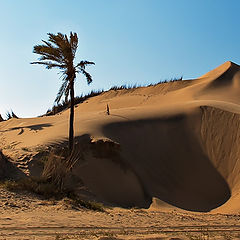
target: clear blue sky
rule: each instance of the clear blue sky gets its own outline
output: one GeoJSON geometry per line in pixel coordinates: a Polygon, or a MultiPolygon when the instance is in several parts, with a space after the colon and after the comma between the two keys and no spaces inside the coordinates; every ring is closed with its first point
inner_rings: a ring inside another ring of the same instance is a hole
{"type": "Polygon", "coordinates": [[[11,109],[18,115],[22,117],[32,117],[45,113],[48,108],[52,106],[61,83],[57,70],[48,70],[39,65],[29,65],[31,61],[37,60],[38,56],[32,53],[33,46],[40,43],[42,39],[47,40],[47,32],[55,33],[60,32],[69,34],[70,31],[77,32],[79,37],[79,46],[76,59],[94,61],[97,65],[89,67],[89,71],[93,76],[93,83],[88,86],[82,77],[78,75],[76,87],[76,94],[86,93],[94,89],[107,89],[114,85],[131,84],[145,84],[154,83],[170,78],[182,76],[186,79],[195,78],[214,68],[228,60],[240,64],[240,26],[239,22],[240,4],[239,0],[112,0],[43,0],[39,1],[27,0],[0,0],[0,29],[1,33],[0,44],[0,83],[1,88],[0,99],[0,113],[4,116],[5,112],[11,109]]]}

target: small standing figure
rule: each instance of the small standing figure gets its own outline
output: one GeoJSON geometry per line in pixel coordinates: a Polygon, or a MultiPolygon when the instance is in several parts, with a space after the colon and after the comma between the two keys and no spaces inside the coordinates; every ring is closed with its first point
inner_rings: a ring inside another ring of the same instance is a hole
{"type": "Polygon", "coordinates": [[[107,103],[107,106],[106,111],[107,115],[110,115],[109,105],[107,103]]]}

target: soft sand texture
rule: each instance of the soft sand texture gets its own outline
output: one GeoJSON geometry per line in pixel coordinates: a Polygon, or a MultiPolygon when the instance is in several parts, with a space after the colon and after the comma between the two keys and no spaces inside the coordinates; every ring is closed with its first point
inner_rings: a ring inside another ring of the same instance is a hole
{"type": "MultiPolygon", "coordinates": [[[[75,135],[83,139],[91,146],[84,154],[85,164],[77,164],[72,173],[80,177],[95,199],[125,207],[135,206],[149,208],[153,198],[157,198],[162,201],[155,201],[152,207],[161,209],[178,207],[186,210],[199,211],[212,211],[222,213],[235,213],[240,212],[240,155],[239,151],[240,137],[240,106],[240,66],[231,62],[227,62],[197,79],[173,82],[127,90],[112,90],[90,99],[76,107],[75,124],[75,135]],[[106,115],[106,104],[110,106],[110,115],[106,115]]],[[[68,133],[69,110],[53,116],[25,119],[13,119],[0,123],[0,131],[1,147],[4,153],[17,162],[26,173],[30,172],[31,160],[37,147],[57,143],[67,139],[68,133]]]]}

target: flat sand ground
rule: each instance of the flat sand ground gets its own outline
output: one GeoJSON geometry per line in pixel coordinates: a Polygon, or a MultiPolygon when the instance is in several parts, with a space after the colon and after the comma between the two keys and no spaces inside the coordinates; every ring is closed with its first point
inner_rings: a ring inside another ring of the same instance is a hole
{"type": "MultiPolygon", "coordinates": [[[[76,185],[76,191],[86,198],[118,206],[113,208],[106,208],[106,212],[97,212],[84,209],[74,209],[67,204],[66,200],[56,201],[45,200],[28,193],[15,193],[0,189],[0,239],[148,239],[240,239],[240,96],[240,66],[231,62],[227,62],[197,79],[172,82],[133,89],[111,90],[89,99],[75,107],[75,135],[80,143],[76,153],[76,162],[71,173],[75,179],[81,179],[85,190],[76,185]],[[110,106],[110,115],[106,114],[106,104],[110,106]]],[[[0,148],[15,169],[15,174],[35,176],[41,172],[38,162],[42,152],[52,146],[66,141],[68,134],[68,123],[69,111],[67,110],[52,116],[24,119],[12,119],[0,123],[0,148]]],[[[9,176],[10,172],[1,164],[0,173],[9,176]]]]}
{"type": "Polygon", "coordinates": [[[99,212],[83,209],[72,209],[63,200],[59,201],[49,201],[43,200],[36,196],[24,193],[20,194],[14,193],[1,189],[0,192],[2,197],[0,203],[1,208],[0,217],[0,239],[72,239],[152,239],[240,239],[240,214],[224,214],[196,213],[180,210],[171,210],[163,211],[151,209],[138,209],[106,208],[106,212],[99,212]]]}

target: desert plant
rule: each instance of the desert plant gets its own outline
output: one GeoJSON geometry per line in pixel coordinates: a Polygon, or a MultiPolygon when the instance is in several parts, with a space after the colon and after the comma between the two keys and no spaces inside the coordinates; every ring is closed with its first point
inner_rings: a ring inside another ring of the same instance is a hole
{"type": "MultiPolygon", "coordinates": [[[[58,103],[51,108],[53,109],[48,109],[46,114],[47,116],[56,114],[62,111],[67,109],[69,106],[69,101],[64,101],[63,99],[63,101],[58,103]]],[[[105,90],[100,90],[94,91],[92,90],[91,92],[85,95],[77,96],[75,97],[74,102],[75,106],[77,104],[83,103],[86,100],[92,97],[100,95],[105,90]]]]}
{"type": "Polygon", "coordinates": [[[6,113],[6,119],[8,120],[12,118],[12,116],[10,112],[8,110],[6,113]]]}
{"type": "Polygon", "coordinates": [[[42,174],[43,178],[51,180],[59,190],[60,191],[62,191],[63,184],[63,180],[67,173],[68,172],[67,161],[63,154],[59,155],[54,153],[55,152],[51,152],[48,157],[44,164],[43,174],[42,172],[42,174]]]}
{"type": "Polygon", "coordinates": [[[18,119],[19,118],[12,110],[11,113],[12,118],[17,118],[18,119]]]}
{"type": "Polygon", "coordinates": [[[0,183],[0,185],[10,191],[26,191],[41,195],[47,198],[60,196],[60,192],[59,192],[54,183],[50,182],[43,178],[38,178],[29,177],[25,178],[17,180],[7,180],[3,182],[0,183]]]}
{"type": "Polygon", "coordinates": [[[12,118],[17,118],[18,120],[18,116],[11,110],[11,112],[7,111],[6,114],[6,119],[8,120],[12,118]]]}
{"type": "Polygon", "coordinates": [[[46,178],[42,177],[27,177],[22,179],[16,180],[10,180],[0,181],[0,187],[4,188],[10,191],[15,192],[28,191],[26,192],[37,194],[44,197],[45,199],[60,200],[64,200],[65,204],[73,207],[77,209],[77,208],[81,208],[83,207],[90,210],[98,211],[103,212],[104,208],[103,204],[93,201],[89,201],[81,199],[78,195],[71,191],[63,191],[58,188],[55,183],[46,178]]]}
{"type": "Polygon", "coordinates": [[[90,65],[95,64],[94,62],[84,61],[74,64],[75,54],[77,50],[78,44],[78,37],[76,33],[70,32],[70,37],[61,33],[56,34],[48,33],[48,41],[42,40],[43,44],[34,46],[33,52],[40,55],[39,61],[31,62],[31,64],[40,64],[45,65],[47,69],[57,68],[61,70],[63,82],[56,97],[55,102],[58,104],[64,94],[66,103],[67,102],[70,94],[70,108],[69,131],[69,154],[71,154],[73,148],[74,138],[74,125],[73,127],[74,119],[74,82],[76,78],[76,73],[82,73],[86,78],[89,85],[92,81],[92,76],[85,70],[86,66],[90,65]]]}

